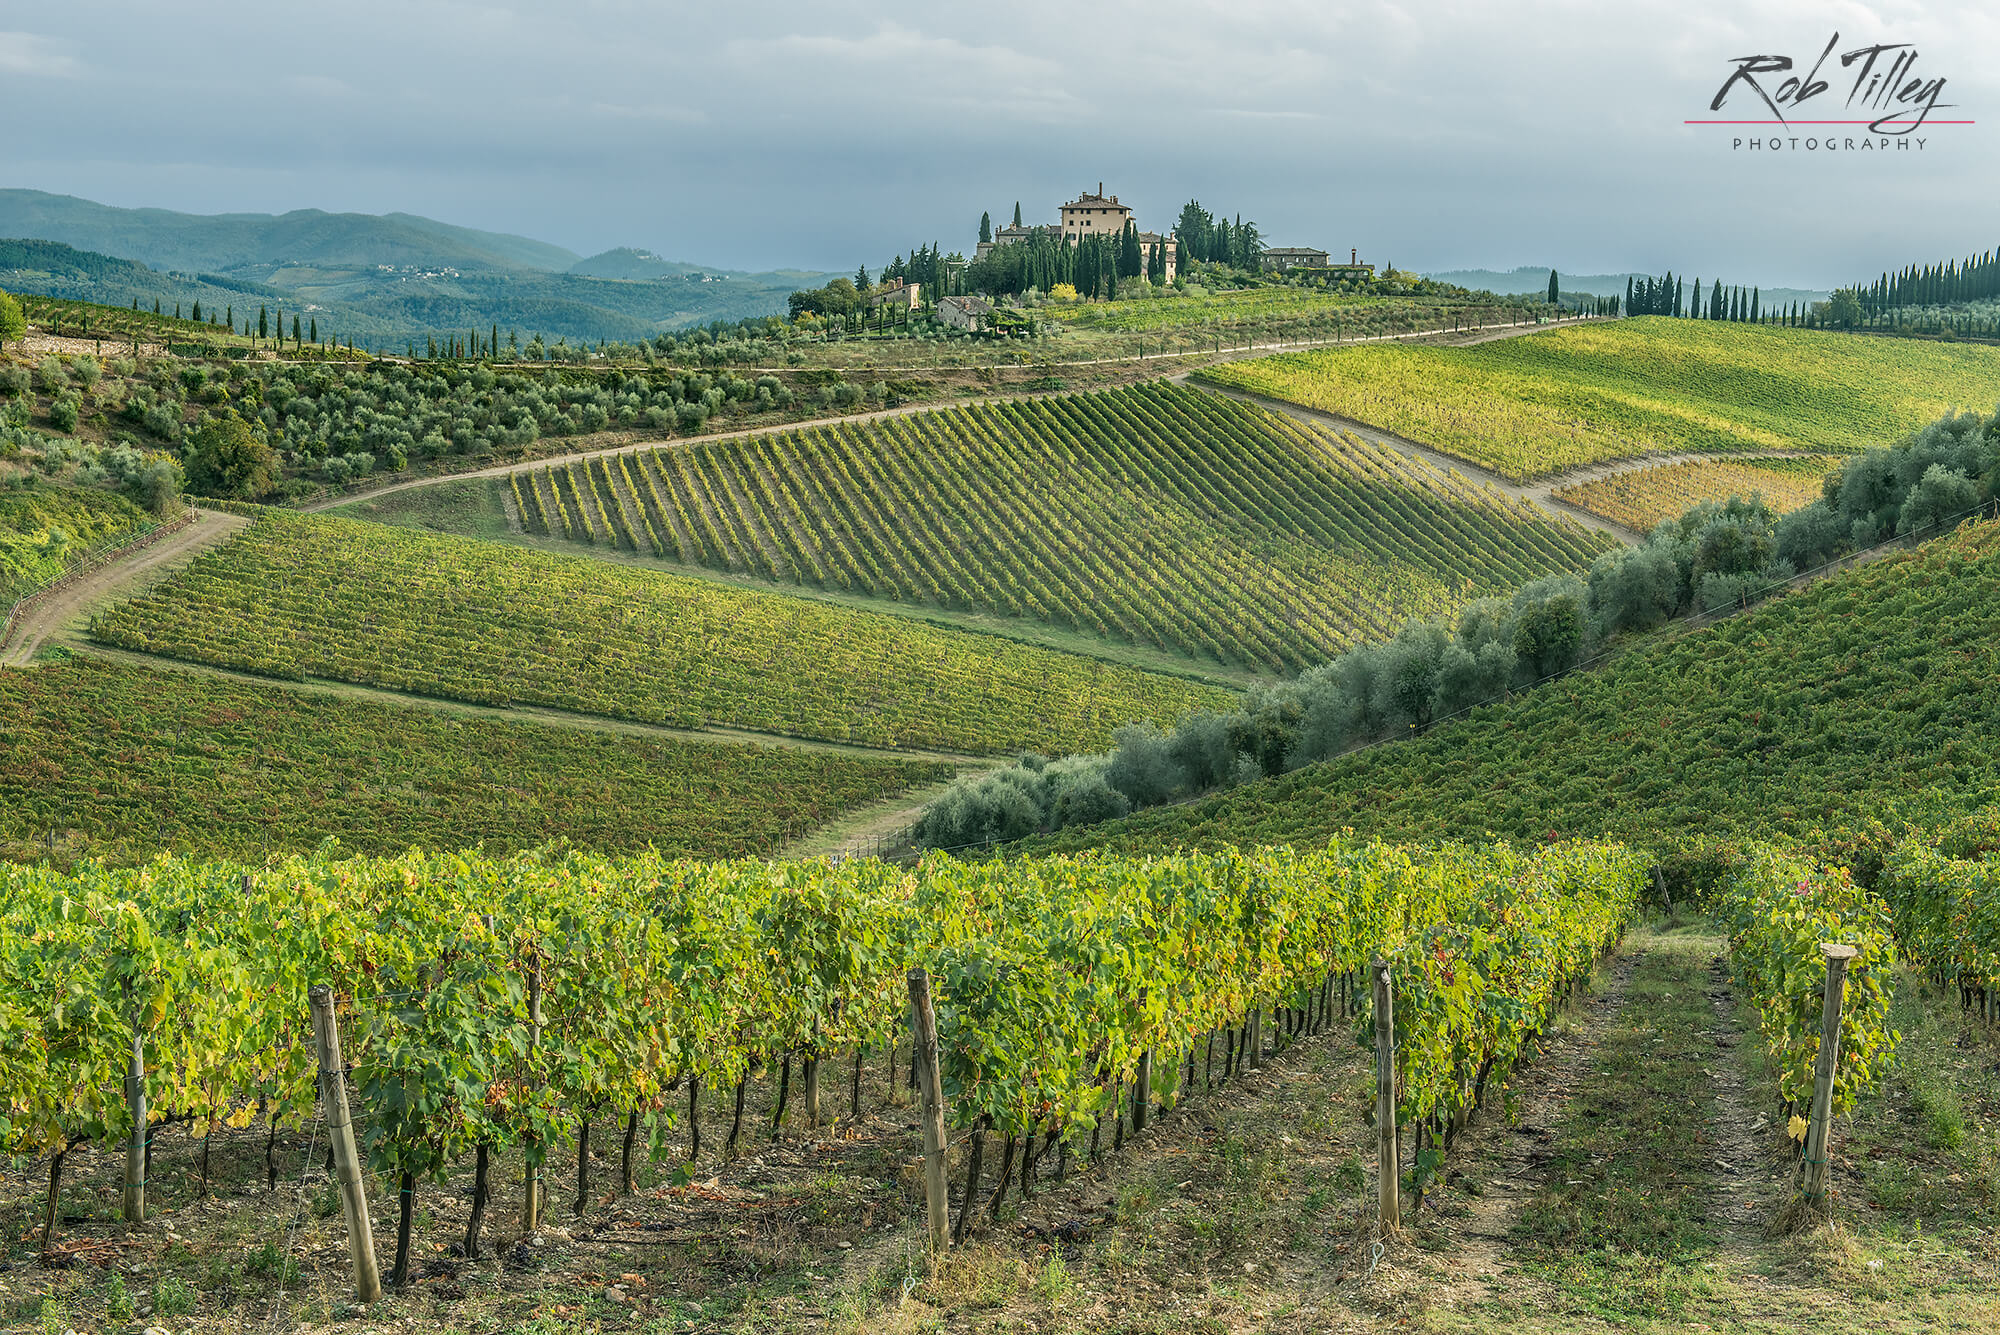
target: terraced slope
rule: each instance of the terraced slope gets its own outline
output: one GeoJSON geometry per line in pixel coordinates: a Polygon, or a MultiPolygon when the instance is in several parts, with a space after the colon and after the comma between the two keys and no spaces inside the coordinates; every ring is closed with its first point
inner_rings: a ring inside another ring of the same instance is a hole
{"type": "Polygon", "coordinates": [[[1855,451],[1890,441],[1956,408],[1989,411],[2000,398],[2000,348],[1932,343],[1726,322],[1646,317],[1577,326],[1459,348],[1393,344],[1312,351],[1212,367],[1200,373],[1207,380],[1362,421],[1522,481],[1594,462],[1662,452],[1855,451]]]}
{"type": "Polygon", "coordinates": [[[1820,497],[1823,477],[1839,462],[1833,456],[1811,455],[1733,460],[1697,460],[1631,470],[1556,489],[1554,497],[1644,534],[1664,520],[1680,518],[1686,510],[1702,502],[1759,494],[1776,513],[1788,513],[1820,497]]]}
{"type": "Polygon", "coordinates": [[[1193,682],[922,623],[571,556],[329,517],[267,512],[250,528],[147,595],[100,615],[91,634],[106,644],[281,677],[318,677],[488,704],[530,703],[680,727],[720,725],[867,745],[995,753],[1030,748],[1065,751],[1101,747],[1117,726],[1134,721],[1172,722],[1192,709],[1225,703],[1228,693],[1193,682]]]}
{"type": "Polygon", "coordinates": [[[715,856],[755,855],[858,804],[950,775],[948,763],[817,750],[696,742],[458,716],[437,710],[311,695],[214,677],[77,658],[24,670],[0,670],[0,858],[34,859],[53,842],[59,860],[85,855],[132,863],[165,851],[204,857],[308,852],[330,835],[355,851],[381,853],[478,842],[495,852],[563,838],[603,851],[646,849],[715,856]]]}
{"type": "Polygon", "coordinates": [[[1470,598],[1560,571],[1580,570],[1612,541],[1439,468],[1224,397],[1159,382],[1116,391],[984,405],[561,464],[509,479],[527,531],[788,583],[944,607],[1000,613],[1265,671],[1294,672],[1361,641],[1389,636],[1408,619],[1448,613],[1470,598]]]}
{"type": "Polygon", "coordinates": [[[1128,850],[1321,841],[1344,828],[1384,839],[1618,837],[1656,848],[1749,837],[1856,838],[1903,820],[1935,823],[2000,798],[2000,524],[1989,521],[1904,554],[1824,581],[1715,626],[1640,649],[1442,726],[1425,738],[1375,747],[1204,800],[1042,840],[1040,847],[1111,846],[1128,850]]]}

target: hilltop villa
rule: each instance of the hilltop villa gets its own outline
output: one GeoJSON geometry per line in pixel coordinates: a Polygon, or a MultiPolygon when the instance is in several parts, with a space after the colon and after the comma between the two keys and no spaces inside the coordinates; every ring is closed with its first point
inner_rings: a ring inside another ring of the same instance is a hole
{"type": "MultiPolygon", "coordinates": [[[[1060,223],[1001,227],[994,231],[992,241],[978,243],[975,258],[983,259],[997,246],[1026,242],[1038,234],[1058,235],[1071,244],[1091,235],[1119,236],[1134,217],[1131,207],[1122,205],[1116,195],[1105,196],[1102,181],[1094,193],[1086,192],[1060,206],[1060,223]]],[[[1150,257],[1157,248],[1163,258],[1165,282],[1173,283],[1177,272],[1177,239],[1174,233],[1161,234],[1140,230],[1137,238],[1143,254],[1150,257]]]]}

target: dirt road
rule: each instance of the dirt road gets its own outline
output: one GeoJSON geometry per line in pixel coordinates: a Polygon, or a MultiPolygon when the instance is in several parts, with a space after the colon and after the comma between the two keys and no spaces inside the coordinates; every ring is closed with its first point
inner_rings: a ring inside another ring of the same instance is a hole
{"type": "Polygon", "coordinates": [[[248,525],[248,519],[206,510],[196,510],[194,521],[187,527],[97,569],[32,608],[17,625],[4,653],[0,653],[0,666],[22,666],[31,661],[38,648],[50,635],[116,598],[127,597],[188,563],[197,555],[248,525]]]}

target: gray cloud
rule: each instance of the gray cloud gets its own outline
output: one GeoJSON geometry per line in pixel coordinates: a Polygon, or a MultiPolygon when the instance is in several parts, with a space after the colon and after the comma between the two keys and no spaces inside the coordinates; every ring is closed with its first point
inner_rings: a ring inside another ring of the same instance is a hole
{"type": "Polygon", "coordinates": [[[873,265],[922,241],[968,247],[981,209],[1050,218],[1058,201],[1102,180],[1157,226],[1190,197],[1257,219],[1274,241],[1359,249],[1409,268],[1556,262],[1570,269],[1668,268],[1770,283],[1820,285],[1905,262],[1984,249],[2000,183],[1991,126],[2000,124],[1999,15],[1984,5],[1770,1],[1699,10],[1667,0],[1432,3],[1165,0],[946,6],[905,0],[691,4],[348,3],[332,11],[228,2],[200,8],[78,0],[15,20],[0,45],[0,116],[36,132],[8,136],[0,151],[4,183],[198,211],[403,210],[542,237],[587,253],[620,243],[733,267],[873,265]],[[1974,126],[1936,126],[1923,150],[1878,155],[1731,152],[1726,128],[1694,126],[1736,55],[1778,50],[1809,61],[1837,28],[1848,43],[1911,41],[1974,126]],[[50,78],[63,77],[61,115],[45,104],[50,78]]]}

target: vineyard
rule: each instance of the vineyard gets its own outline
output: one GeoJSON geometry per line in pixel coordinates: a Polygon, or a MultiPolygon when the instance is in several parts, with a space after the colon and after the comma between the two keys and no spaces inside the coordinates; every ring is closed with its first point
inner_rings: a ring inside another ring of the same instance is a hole
{"type": "Polygon", "coordinates": [[[1732,496],[1760,495],[1775,513],[1788,513],[1820,497],[1822,479],[1839,462],[1831,456],[1811,455],[1683,462],[1624,472],[1555,489],[1552,497],[1643,533],[1665,520],[1676,519],[1693,506],[1706,501],[1723,501],[1732,496]]]}
{"type": "Polygon", "coordinates": [[[1438,298],[1425,300],[1375,297],[1276,286],[1134,300],[1045,305],[1038,312],[1075,332],[1134,333],[1172,331],[1176,336],[1197,341],[1211,329],[1217,330],[1225,346],[1249,333],[1265,342],[1368,337],[1389,333],[1498,324],[1526,318],[1525,303],[1494,303],[1438,298]]]}
{"type": "Polygon", "coordinates": [[[121,496],[101,490],[55,486],[32,486],[0,491],[0,604],[5,604],[59,576],[65,568],[94,549],[110,546],[138,533],[153,521],[147,514],[121,496]]]}
{"type": "MultiPolygon", "coordinates": [[[[1646,859],[1617,845],[1415,850],[1339,841],[1320,852],[1223,853],[1138,861],[1098,856],[977,865],[932,856],[912,872],[879,864],[698,863],[539,852],[499,860],[473,853],[342,860],[323,855],[255,867],[162,859],[133,872],[0,870],[1,1108],[7,1153],[51,1157],[52,1202],[66,1151],[79,1143],[142,1144],[147,1123],[295,1128],[313,1119],[318,1083],[305,989],[331,982],[372,1169],[409,1191],[465,1155],[519,1151],[534,1179],[574,1143],[583,1210],[590,1120],[627,1124],[626,1146],[675,1124],[678,1088],[736,1091],[738,1141],[744,1083],[757,1068],[885,1051],[908,1034],[904,974],[918,966],[933,978],[948,1123],[1021,1142],[1095,1158],[1126,1106],[1169,1108],[1210,1073],[1218,1041],[1261,1052],[1261,1015],[1291,1033],[1324,1026],[1368,960],[1385,956],[1397,971],[1401,1116],[1421,1131],[1412,1168],[1417,1189],[1437,1174],[1443,1129],[1461,1125],[1623,929],[1646,877],[1646,859]]],[[[143,1210],[143,1169],[136,1152],[128,1169],[127,1214],[143,1210]]],[[[488,1179],[481,1171],[465,1250],[476,1253],[488,1179]]],[[[412,1215],[401,1213],[397,1268],[406,1276],[412,1215]]]]}
{"type": "Polygon", "coordinates": [[[1294,672],[1363,640],[1386,638],[1410,618],[1448,614],[1472,597],[1586,565],[1610,540],[1438,468],[1217,395],[1156,383],[1110,392],[993,404],[574,462],[510,477],[511,497],[527,531],[781,582],[1023,618],[1269,672],[1294,672]]]}
{"type": "Polygon", "coordinates": [[[660,739],[487,719],[282,690],[186,673],[135,668],[82,657],[0,674],[0,857],[20,861],[48,854],[136,864],[163,850],[204,858],[307,852],[330,836],[352,851],[379,854],[477,841],[496,853],[566,837],[588,848],[720,856],[765,852],[849,807],[950,776],[950,765],[883,757],[660,739]]]}
{"type": "Polygon", "coordinates": [[[1103,746],[1115,728],[1138,719],[1166,723],[1228,697],[1216,688],[882,614],[865,613],[580,558],[339,519],[266,511],[252,527],[147,595],[99,615],[90,633],[105,644],[290,679],[323,678],[497,706],[518,702],[679,727],[724,726],[885,747],[923,747],[982,753],[1103,746]]]}
{"type": "Polygon", "coordinates": [[[1461,348],[1394,345],[1303,352],[1209,368],[1201,376],[1220,384],[1303,404],[1388,430],[1521,481],[1591,463],[1661,452],[1852,452],[1899,437],[1952,409],[1989,409],[2000,383],[2000,349],[1857,338],[1852,335],[1732,323],[1649,317],[1573,327],[1461,348]]]}
{"type": "Polygon", "coordinates": [[[1937,823],[1991,801],[2000,739],[2000,525],[1984,522],[1904,554],[1827,579],[1701,631],[1667,636],[1404,742],[1364,750],[1198,802],[1056,836],[1037,846],[1161,850],[1223,841],[1312,842],[1348,826],[1366,836],[1403,840],[1461,837],[1469,831],[1522,840],[1554,836],[1624,838],[1705,866],[1711,847],[1745,839],[1783,836],[1837,849],[1880,842],[1901,822],[1937,823]]]}

